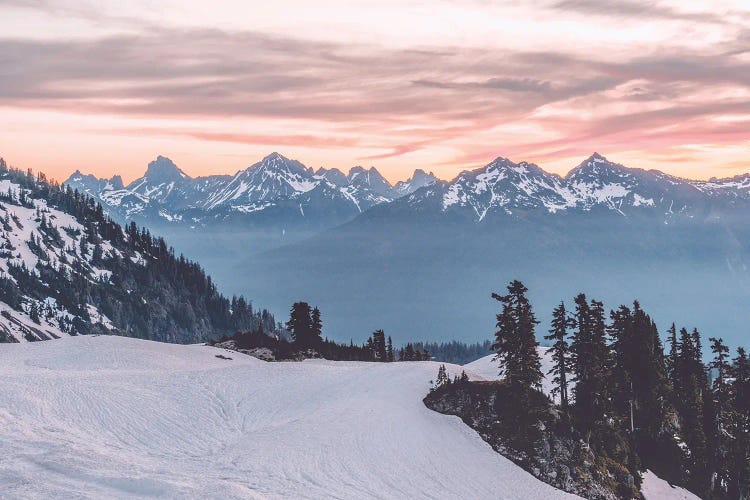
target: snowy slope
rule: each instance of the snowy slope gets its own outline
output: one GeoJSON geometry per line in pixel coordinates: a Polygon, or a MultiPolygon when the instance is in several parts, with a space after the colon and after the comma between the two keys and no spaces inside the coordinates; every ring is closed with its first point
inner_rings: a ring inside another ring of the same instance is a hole
{"type": "Polygon", "coordinates": [[[209,347],[171,345],[118,337],[70,337],[50,342],[0,345],[0,490],[9,498],[129,498],[150,496],[188,498],[389,498],[553,499],[573,497],[544,484],[497,453],[459,419],[429,411],[421,401],[437,371],[437,362],[387,364],[315,361],[299,363],[270,363],[209,347]],[[220,352],[233,358],[225,361],[214,356],[220,352]]]}
{"type": "MultiPolygon", "coordinates": [[[[465,365],[464,368],[472,380],[496,380],[501,379],[498,362],[494,359],[495,355],[491,354],[465,365]]],[[[553,361],[551,355],[546,353],[548,347],[537,347],[541,360],[541,369],[544,376],[542,387],[544,393],[550,395],[553,388],[552,377],[548,373],[553,366],[553,361]]]]}
{"type": "Polygon", "coordinates": [[[641,490],[646,500],[700,500],[700,498],[692,493],[680,487],[671,486],[668,482],[661,479],[649,470],[642,474],[643,480],[641,490]]]}
{"type": "MultiPolygon", "coordinates": [[[[57,269],[61,269],[71,275],[75,272],[83,273],[90,282],[109,283],[111,272],[97,266],[93,261],[94,245],[81,246],[81,241],[86,239],[85,227],[74,217],[64,212],[47,206],[46,200],[26,198],[26,207],[16,200],[25,193],[20,186],[7,179],[0,179],[0,191],[5,197],[0,206],[0,277],[17,286],[17,279],[11,270],[22,266],[41,280],[38,264],[43,263],[57,269]],[[8,201],[7,196],[11,196],[17,201],[8,201]]],[[[15,310],[0,300],[0,341],[12,341],[45,340],[69,335],[74,314],[51,298],[42,299],[24,296],[20,310],[15,310]],[[33,322],[30,316],[32,307],[39,312],[39,322],[33,322]]],[[[88,311],[92,323],[100,323],[109,330],[113,329],[111,321],[91,305],[88,311]]],[[[102,240],[100,244],[103,254],[123,256],[108,240],[102,240]]]]}

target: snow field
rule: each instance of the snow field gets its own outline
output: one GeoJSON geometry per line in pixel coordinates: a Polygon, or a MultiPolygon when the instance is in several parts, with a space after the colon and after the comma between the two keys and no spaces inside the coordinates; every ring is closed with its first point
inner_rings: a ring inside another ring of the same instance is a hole
{"type": "MultiPolygon", "coordinates": [[[[427,409],[421,402],[437,372],[439,362],[381,363],[310,361],[299,363],[265,363],[257,359],[204,346],[181,346],[117,337],[68,337],[54,341],[0,346],[0,490],[10,498],[335,498],[536,499],[575,498],[543,483],[498,454],[457,417],[444,416],[427,409]],[[228,355],[232,360],[217,359],[216,354],[228,355]]],[[[461,367],[449,366],[451,373],[460,372],[461,367]]]]}

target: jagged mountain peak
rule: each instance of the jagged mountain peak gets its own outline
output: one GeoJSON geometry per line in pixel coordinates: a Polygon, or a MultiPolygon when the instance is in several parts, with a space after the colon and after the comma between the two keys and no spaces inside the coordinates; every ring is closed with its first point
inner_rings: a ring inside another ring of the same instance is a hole
{"type": "Polygon", "coordinates": [[[371,190],[378,195],[387,198],[394,198],[393,186],[385,179],[375,167],[365,168],[360,166],[356,166],[351,168],[347,177],[350,183],[354,186],[371,190]]]}
{"type": "Polygon", "coordinates": [[[517,163],[505,157],[498,157],[484,168],[486,171],[495,170],[504,172],[510,176],[521,176],[525,175],[546,176],[555,176],[555,174],[548,173],[536,164],[524,161],[521,161],[517,163]]]}
{"type": "Polygon", "coordinates": [[[148,198],[160,203],[164,203],[175,190],[177,186],[184,185],[192,181],[191,177],[186,174],[170,159],[164,156],[159,155],[156,159],[150,162],[144,175],[140,178],[135,180],[126,187],[127,190],[140,196],[148,198]]]}
{"type": "Polygon", "coordinates": [[[419,168],[414,170],[412,175],[407,181],[399,181],[393,188],[402,196],[410,194],[424,187],[441,182],[432,172],[427,173],[422,169],[419,168]]]}
{"type": "Polygon", "coordinates": [[[566,179],[571,181],[582,180],[605,180],[610,177],[614,176],[618,177],[629,176],[637,172],[644,172],[640,169],[630,168],[618,163],[612,162],[605,157],[595,152],[566,175],[566,179]]]}
{"type": "Polygon", "coordinates": [[[262,161],[273,160],[288,160],[288,159],[279,153],[274,151],[266,156],[267,157],[264,157],[262,161]]]}
{"type": "Polygon", "coordinates": [[[124,184],[121,176],[119,175],[114,175],[110,180],[111,186],[112,184],[113,189],[118,190],[124,189],[124,184]]]}
{"type": "Polygon", "coordinates": [[[312,177],[313,173],[312,169],[306,167],[299,161],[290,159],[276,152],[273,152],[262,159],[261,161],[254,164],[245,171],[251,173],[255,171],[273,172],[277,171],[312,177]]]}
{"type": "Polygon", "coordinates": [[[77,168],[64,183],[71,185],[91,193],[124,189],[122,178],[118,175],[113,176],[111,179],[99,178],[92,174],[84,174],[77,168]]]}
{"type": "Polygon", "coordinates": [[[160,183],[177,182],[189,179],[191,178],[181,170],[177,166],[172,160],[164,156],[158,155],[156,159],[149,163],[144,178],[148,179],[150,183],[160,183]]]}
{"type": "Polygon", "coordinates": [[[340,170],[336,168],[326,169],[322,167],[315,172],[316,176],[323,178],[337,186],[341,187],[349,184],[349,181],[346,175],[340,170]]]}
{"type": "Polygon", "coordinates": [[[274,151],[246,169],[238,171],[234,176],[183,177],[173,162],[162,156],[150,164],[147,175],[122,190],[120,177],[102,180],[76,172],[68,182],[94,195],[123,220],[137,218],[203,225],[218,220],[232,221],[237,216],[278,221],[280,216],[324,220],[346,220],[374,206],[408,196],[406,203],[413,207],[423,203],[432,207],[442,207],[442,211],[468,211],[470,217],[481,221],[488,215],[497,216],[533,212],[608,210],[624,215],[635,209],[653,208],[669,216],[705,205],[700,199],[707,196],[721,203],[750,198],[750,175],[706,181],[689,181],[655,171],[624,167],[595,152],[563,177],[545,171],[535,164],[499,156],[484,166],[462,172],[450,182],[441,181],[431,172],[417,168],[408,180],[391,185],[375,167],[354,166],[346,174],[337,168],[319,168],[315,171],[274,151]],[[153,183],[152,178],[164,173],[179,176],[182,182],[153,183]]]}
{"type": "Polygon", "coordinates": [[[76,169],[69,177],[66,183],[77,182],[98,182],[101,180],[93,174],[86,174],[82,173],[80,169],[76,169]]]}
{"type": "Polygon", "coordinates": [[[366,168],[358,165],[351,168],[347,177],[352,180],[362,175],[367,175],[371,176],[376,179],[381,179],[385,182],[387,182],[380,172],[373,166],[366,168]]]}

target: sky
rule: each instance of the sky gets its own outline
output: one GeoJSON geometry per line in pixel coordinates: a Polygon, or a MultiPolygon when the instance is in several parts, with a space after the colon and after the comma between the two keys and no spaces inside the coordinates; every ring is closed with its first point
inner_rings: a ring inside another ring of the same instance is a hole
{"type": "Polygon", "coordinates": [[[16,167],[34,169],[62,181],[75,169],[102,177],[121,174],[126,182],[140,176],[157,154],[168,156],[191,176],[233,173],[276,151],[314,167],[348,169],[354,165],[375,166],[391,181],[407,178],[418,167],[449,180],[463,169],[480,167],[499,156],[536,163],[549,171],[564,174],[595,151],[627,166],[656,169],[689,178],[728,177],[750,170],[750,5],[746,0],[718,0],[710,2],[648,2],[637,0],[316,0],[220,0],[202,1],[180,0],[0,0],[0,155],[16,167]]]}

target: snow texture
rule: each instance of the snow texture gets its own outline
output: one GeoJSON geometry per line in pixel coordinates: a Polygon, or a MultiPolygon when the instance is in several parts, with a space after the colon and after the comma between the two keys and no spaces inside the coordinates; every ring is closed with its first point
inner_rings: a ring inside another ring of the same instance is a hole
{"type": "MultiPolygon", "coordinates": [[[[46,200],[34,199],[33,208],[7,202],[0,204],[0,219],[7,222],[0,224],[0,276],[16,282],[9,270],[11,265],[18,266],[23,265],[38,276],[37,263],[42,259],[58,270],[62,268],[71,273],[75,262],[91,281],[108,281],[111,276],[111,271],[97,268],[93,261],[93,246],[88,244],[86,254],[81,250],[81,239],[85,239],[85,228],[71,215],[47,206],[46,200]],[[48,235],[51,227],[59,236],[58,242],[48,235]]],[[[51,299],[44,301],[29,297],[23,297],[23,311],[13,310],[6,304],[0,301],[0,336],[9,335],[20,342],[69,336],[60,329],[60,319],[73,319],[71,313],[51,299]],[[32,321],[29,315],[32,304],[40,307],[46,305],[46,314],[41,315],[39,323],[32,321]]],[[[89,312],[93,322],[101,322],[108,330],[113,328],[111,321],[90,305],[89,312]]],[[[16,197],[22,192],[20,186],[5,179],[0,181],[0,193],[12,192],[16,197]]],[[[103,239],[100,243],[103,254],[120,254],[109,241],[103,239]]]]}
{"type": "Polygon", "coordinates": [[[575,498],[540,481],[491,449],[479,436],[456,417],[441,415],[426,408],[421,401],[440,364],[432,362],[380,363],[312,361],[296,363],[268,363],[241,354],[204,346],[181,346],[117,337],[68,337],[48,342],[0,345],[0,489],[6,498],[140,498],[149,496],[175,498],[396,498],[546,499],[575,498]],[[216,358],[217,353],[233,359],[216,358]]]}
{"type": "Polygon", "coordinates": [[[701,498],[682,488],[673,486],[666,481],[661,479],[649,470],[642,474],[643,481],[641,490],[646,500],[699,500],[701,498]]]}

